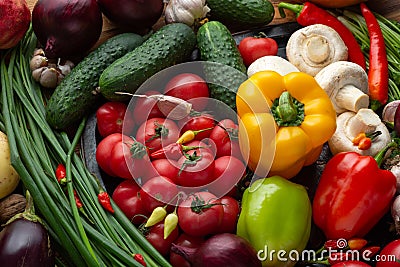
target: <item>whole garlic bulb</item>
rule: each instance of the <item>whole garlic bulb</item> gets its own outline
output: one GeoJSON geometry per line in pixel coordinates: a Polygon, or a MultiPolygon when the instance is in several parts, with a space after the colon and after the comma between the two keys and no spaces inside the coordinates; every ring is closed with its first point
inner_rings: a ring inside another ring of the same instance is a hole
{"type": "Polygon", "coordinates": [[[184,23],[192,27],[196,22],[201,20],[206,17],[207,14],[210,10],[206,4],[206,0],[170,0],[167,5],[165,11],[165,19],[168,24],[170,23],[179,22],[184,23]]]}

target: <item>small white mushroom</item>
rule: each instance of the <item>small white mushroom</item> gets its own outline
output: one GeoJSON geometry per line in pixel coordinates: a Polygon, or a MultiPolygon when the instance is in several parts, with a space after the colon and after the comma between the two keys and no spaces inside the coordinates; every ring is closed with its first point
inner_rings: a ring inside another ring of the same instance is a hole
{"type": "Polygon", "coordinates": [[[286,48],[286,54],[289,61],[301,71],[314,76],[324,67],[334,62],[348,60],[348,49],[338,33],[331,27],[320,24],[315,24],[300,29],[293,33],[288,40],[286,48]]]}
{"type": "Polygon", "coordinates": [[[387,128],[376,113],[372,110],[363,108],[356,113],[351,111],[344,112],[337,117],[337,128],[335,132],[328,142],[331,152],[334,154],[347,151],[354,151],[360,154],[374,156],[388,144],[391,140],[390,134],[387,128]],[[382,133],[374,138],[370,148],[365,150],[359,149],[357,145],[354,145],[353,140],[359,133],[368,133],[377,132],[378,130],[382,133]]]}
{"type": "Polygon", "coordinates": [[[285,59],[281,57],[277,56],[264,56],[254,61],[248,68],[247,73],[248,77],[249,77],[255,74],[257,72],[270,70],[268,71],[275,71],[281,75],[283,76],[289,73],[294,72],[299,72],[299,71],[295,66],[285,59]]]}
{"type": "Polygon", "coordinates": [[[331,64],[321,70],[315,77],[318,84],[323,88],[330,98],[333,104],[335,109],[338,114],[348,111],[356,112],[362,108],[368,108],[369,104],[368,87],[368,76],[365,70],[357,64],[346,61],[340,61],[331,64]]]}

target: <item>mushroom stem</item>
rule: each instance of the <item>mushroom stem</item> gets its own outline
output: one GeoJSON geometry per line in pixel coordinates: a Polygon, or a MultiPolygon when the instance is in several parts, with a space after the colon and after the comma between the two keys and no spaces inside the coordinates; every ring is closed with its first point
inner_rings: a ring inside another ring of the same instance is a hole
{"type": "Polygon", "coordinates": [[[329,57],[331,52],[328,40],[322,36],[318,35],[312,35],[306,39],[306,44],[304,48],[305,50],[303,55],[307,55],[309,60],[317,64],[323,64],[329,57]]]}
{"type": "Polygon", "coordinates": [[[366,109],[364,108],[358,111],[355,116],[349,118],[346,123],[345,128],[344,126],[346,136],[351,140],[360,133],[362,132],[367,133],[375,131],[377,127],[381,124],[381,121],[378,115],[370,109],[366,109]]]}
{"type": "Polygon", "coordinates": [[[355,112],[358,112],[361,108],[368,107],[369,103],[369,96],[353,85],[349,84],[344,86],[341,90],[338,90],[338,92],[336,96],[335,95],[336,104],[341,108],[355,112]]]}

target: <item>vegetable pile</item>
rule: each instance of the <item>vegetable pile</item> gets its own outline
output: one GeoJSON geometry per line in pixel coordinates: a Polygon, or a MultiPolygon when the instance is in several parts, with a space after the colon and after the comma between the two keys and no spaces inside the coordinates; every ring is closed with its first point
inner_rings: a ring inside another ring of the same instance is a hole
{"type": "Polygon", "coordinates": [[[57,1],[39,0],[33,9],[32,18],[24,13],[27,4],[16,1],[6,6],[17,12],[4,17],[0,24],[0,30],[11,21],[20,22],[9,34],[12,38],[0,41],[0,138],[0,216],[2,227],[0,234],[0,260],[11,266],[221,266],[396,266],[400,253],[400,137],[399,24],[371,11],[365,1],[306,1],[302,4],[278,3],[280,16],[294,11],[299,27],[289,35],[284,47],[262,30],[249,31],[246,35],[231,35],[235,31],[264,26],[275,18],[275,10],[269,1],[172,0],[165,4],[161,1],[57,1]],[[95,122],[95,154],[89,156],[79,145],[91,113],[95,122]],[[121,32],[99,44],[103,15],[119,26],[121,32]],[[88,169],[87,162],[92,161],[100,171],[97,176],[88,169]],[[160,26],[153,26],[161,19],[165,22],[160,26]],[[277,56],[283,48],[285,56],[277,56]]]}

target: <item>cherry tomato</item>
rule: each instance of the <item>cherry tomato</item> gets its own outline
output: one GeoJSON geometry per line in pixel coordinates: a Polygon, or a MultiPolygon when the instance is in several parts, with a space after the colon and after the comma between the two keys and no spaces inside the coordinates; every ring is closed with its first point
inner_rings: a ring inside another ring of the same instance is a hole
{"type": "Polygon", "coordinates": [[[278,44],[274,39],[266,37],[256,37],[250,36],[241,40],[238,47],[240,53],[243,59],[245,65],[248,66],[252,63],[257,59],[264,56],[277,55],[278,49],[278,44]]]}
{"type": "Polygon", "coordinates": [[[180,135],[181,134],[182,134],[188,130],[199,131],[197,130],[205,130],[204,132],[200,132],[195,136],[194,140],[202,140],[209,137],[211,132],[215,125],[215,122],[214,117],[208,114],[199,114],[195,113],[197,114],[192,114],[178,122],[178,123],[181,127],[180,135]],[[210,129],[208,130],[204,129],[210,129]]]}
{"type": "Polygon", "coordinates": [[[194,187],[203,186],[208,184],[214,181],[214,156],[206,151],[201,151],[196,149],[188,152],[178,160],[177,165],[179,169],[178,175],[176,177],[176,183],[181,186],[188,187],[194,187]]]}
{"type": "Polygon", "coordinates": [[[382,250],[379,255],[379,261],[377,261],[376,266],[377,267],[400,267],[400,239],[397,239],[387,244],[382,250]]]}
{"type": "Polygon", "coordinates": [[[131,128],[133,125],[133,121],[124,121],[125,113],[126,115],[127,106],[125,103],[119,102],[106,102],[98,108],[96,112],[97,124],[97,128],[101,137],[105,137],[113,133],[122,133],[123,123],[129,123],[131,128]]]}
{"type": "MultiPolygon", "coordinates": [[[[149,98],[139,97],[134,104],[133,109],[133,119],[135,123],[139,125],[143,123],[147,120],[153,118],[161,118],[165,117],[164,115],[159,109],[157,105],[157,101],[153,98],[149,98]]],[[[150,90],[152,91],[146,91],[145,95],[147,95],[147,96],[160,94],[160,92],[150,90]]]]}
{"type": "Polygon", "coordinates": [[[215,232],[216,229],[218,229],[222,221],[224,213],[223,207],[220,202],[215,195],[208,192],[202,191],[204,192],[198,192],[190,195],[179,205],[178,209],[179,225],[182,230],[189,235],[196,236],[206,236],[215,232]]]}
{"type": "Polygon", "coordinates": [[[176,177],[178,174],[179,169],[177,167],[177,161],[176,161],[169,159],[157,159],[152,161],[152,164],[156,171],[158,176],[163,176],[168,178],[175,182],[176,177]]]}
{"type": "Polygon", "coordinates": [[[239,159],[242,158],[238,141],[238,125],[234,123],[231,119],[224,119],[219,122],[213,129],[210,134],[209,138],[214,142],[217,149],[216,153],[216,157],[229,156],[234,156],[239,159]]]}
{"type": "Polygon", "coordinates": [[[102,170],[111,176],[129,179],[145,176],[150,168],[151,164],[147,153],[147,149],[140,143],[125,135],[118,133],[114,133],[101,140],[97,147],[96,154],[96,159],[99,166],[102,170]],[[136,152],[132,155],[132,147],[136,147],[136,152]]]}
{"type": "Polygon", "coordinates": [[[220,225],[217,231],[217,233],[235,233],[236,231],[237,222],[240,211],[240,207],[239,202],[235,199],[229,196],[225,196],[221,198],[220,197],[220,201],[223,206],[223,208],[224,214],[220,225]]]}
{"type": "Polygon", "coordinates": [[[234,193],[231,189],[236,189],[236,185],[245,174],[246,170],[246,167],[243,162],[236,158],[231,156],[224,156],[219,158],[215,159],[214,164],[214,175],[215,181],[208,187],[209,191],[213,193],[219,197],[223,196],[229,193],[234,193]]]}
{"type": "Polygon", "coordinates": [[[169,178],[161,176],[157,176],[150,179],[142,186],[140,191],[140,195],[144,204],[144,207],[147,212],[151,213],[156,207],[163,206],[167,204],[175,205],[179,191],[178,192],[178,188],[169,178]]]}
{"type": "MultiPolygon", "coordinates": [[[[181,233],[177,239],[173,243],[179,246],[191,248],[199,248],[205,240],[203,237],[196,237],[188,235],[185,233],[181,233]]],[[[181,256],[171,251],[170,254],[170,264],[174,267],[191,267],[190,263],[181,256]]]]}
{"type": "Polygon", "coordinates": [[[164,238],[164,225],[162,222],[150,227],[150,228],[148,232],[145,236],[145,237],[154,247],[161,255],[166,256],[169,254],[172,244],[178,237],[179,235],[179,228],[177,227],[173,230],[171,234],[165,239],[164,238]]]}
{"type": "Polygon", "coordinates": [[[172,78],[167,84],[163,92],[167,95],[179,98],[185,100],[193,105],[193,110],[200,111],[204,110],[208,103],[209,91],[208,85],[204,79],[197,75],[192,73],[182,73],[172,78]]]}
{"type": "Polygon", "coordinates": [[[333,267],[371,267],[371,265],[369,265],[366,263],[359,261],[355,261],[356,260],[352,261],[344,261],[330,266],[333,267]]]}
{"type": "Polygon", "coordinates": [[[113,190],[112,198],[115,203],[130,220],[134,224],[138,225],[144,222],[146,219],[142,216],[137,216],[140,215],[148,216],[151,214],[144,210],[143,203],[139,193],[140,188],[132,178],[131,180],[125,180],[118,184],[114,191],[113,190]]]}
{"type": "Polygon", "coordinates": [[[136,140],[146,145],[149,149],[150,153],[170,144],[176,142],[179,137],[179,131],[178,127],[175,122],[169,119],[163,118],[151,118],[140,125],[137,131],[136,136],[136,140]]]}

